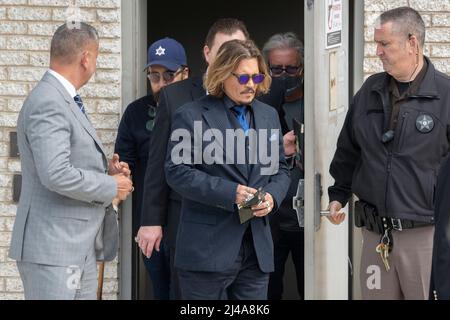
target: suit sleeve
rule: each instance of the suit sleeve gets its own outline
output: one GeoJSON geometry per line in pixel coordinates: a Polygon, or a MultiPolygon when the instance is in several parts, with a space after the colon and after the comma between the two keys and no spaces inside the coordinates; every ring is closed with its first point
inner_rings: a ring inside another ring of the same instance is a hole
{"type": "Polygon", "coordinates": [[[348,112],[342,129],[338,139],[336,152],[331,163],[329,172],[335,180],[334,185],[328,188],[329,202],[338,201],[344,206],[346,205],[352,194],[352,182],[353,174],[357,164],[360,160],[360,149],[353,135],[353,122],[355,110],[355,106],[357,103],[358,93],[354,98],[348,112]]]}
{"type": "Polygon", "coordinates": [[[70,162],[71,150],[71,127],[67,117],[58,103],[45,101],[47,102],[36,106],[31,110],[26,122],[26,137],[32,151],[37,173],[42,184],[47,188],[52,191],[67,197],[85,202],[102,204],[106,207],[111,203],[116,194],[117,188],[115,180],[110,176],[104,173],[92,171],[74,167],[70,162]]]}
{"type": "Polygon", "coordinates": [[[167,217],[170,189],[167,183],[164,172],[164,165],[168,141],[170,137],[170,129],[171,117],[169,111],[169,102],[165,90],[161,90],[160,101],[157,110],[153,132],[151,136],[149,148],[149,154],[144,182],[143,199],[141,217],[141,226],[162,226],[167,224],[167,217]]]}
{"type": "Polygon", "coordinates": [[[275,212],[281,204],[285,198],[289,188],[291,182],[289,168],[285,158],[284,152],[284,148],[282,131],[281,126],[277,112],[275,111],[272,119],[276,119],[276,123],[275,127],[279,130],[278,153],[278,170],[271,176],[268,184],[263,189],[271,195],[272,195],[274,202],[274,208],[271,212],[275,212]]]}
{"type": "MultiPolygon", "coordinates": [[[[210,175],[196,168],[194,164],[184,161],[180,163],[173,162],[172,151],[179,141],[169,141],[169,146],[167,150],[167,154],[165,168],[166,176],[168,184],[183,197],[209,206],[220,207],[233,213],[235,209],[235,201],[238,184],[234,182],[218,177],[210,175]]],[[[194,133],[193,126],[194,122],[187,108],[183,108],[176,112],[173,118],[172,133],[176,130],[183,130],[190,141],[190,147],[183,151],[194,160],[194,133]]]]}

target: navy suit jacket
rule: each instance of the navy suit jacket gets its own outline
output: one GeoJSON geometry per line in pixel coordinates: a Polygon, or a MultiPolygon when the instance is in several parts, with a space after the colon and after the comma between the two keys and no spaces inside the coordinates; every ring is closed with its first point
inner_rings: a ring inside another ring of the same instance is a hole
{"type": "MultiPolygon", "coordinates": [[[[271,194],[276,205],[282,203],[290,184],[289,171],[284,157],[283,142],[278,114],[274,108],[255,100],[252,104],[254,123],[254,129],[268,129],[267,144],[270,148],[270,140],[276,139],[278,145],[277,150],[279,169],[272,175],[261,175],[260,168],[265,167],[260,163],[248,166],[240,164],[217,164],[207,165],[203,160],[201,164],[175,164],[171,158],[171,151],[179,142],[169,141],[165,167],[167,183],[182,196],[181,220],[178,230],[175,257],[175,266],[181,269],[193,271],[220,272],[230,268],[237,258],[245,231],[250,224],[256,253],[260,269],[264,272],[270,272],[274,270],[273,244],[268,217],[254,218],[241,225],[235,201],[238,184],[245,185],[255,188],[263,187],[265,191],[271,194]],[[278,133],[274,136],[270,129],[276,129],[278,133]]],[[[229,111],[222,100],[211,96],[206,96],[180,108],[174,115],[172,122],[172,130],[185,129],[193,136],[195,121],[201,121],[203,131],[210,129],[218,129],[225,138],[226,129],[235,129],[229,118],[229,111]]],[[[209,144],[204,142],[202,147],[203,151],[209,144]]],[[[240,149],[235,152],[245,152],[240,149]]],[[[193,153],[193,147],[189,150],[193,153]]]]}
{"type": "Polygon", "coordinates": [[[163,88],[160,93],[160,99],[153,131],[154,133],[151,138],[148,156],[147,168],[144,181],[144,187],[141,218],[141,226],[164,226],[164,236],[168,244],[171,248],[175,248],[176,235],[179,219],[179,213],[181,202],[180,196],[167,185],[164,172],[164,166],[168,143],[170,137],[171,119],[176,110],[183,105],[205,95],[206,93],[202,86],[202,77],[193,77],[182,81],[171,84],[163,88]]]}

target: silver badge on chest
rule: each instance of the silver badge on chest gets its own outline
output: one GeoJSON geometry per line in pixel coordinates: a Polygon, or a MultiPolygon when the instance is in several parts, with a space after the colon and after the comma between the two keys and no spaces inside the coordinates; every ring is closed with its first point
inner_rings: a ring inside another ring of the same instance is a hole
{"type": "Polygon", "coordinates": [[[435,124],[433,119],[431,116],[424,114],[421,115],[420,114],[416,120],[416,127],[419,132],[424,133],[428,133],[432,131],[434,127],[435,124]]]}

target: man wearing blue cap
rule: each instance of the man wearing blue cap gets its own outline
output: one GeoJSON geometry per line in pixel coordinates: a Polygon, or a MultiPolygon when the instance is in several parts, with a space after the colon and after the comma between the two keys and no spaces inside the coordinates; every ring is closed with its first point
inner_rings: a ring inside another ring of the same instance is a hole
{"type": "Polygon", "coordinates": [[[160,90],[167,85],[176,82],[183,80],[188,78],[189,69],[187,67],[187,60],[185,50],[181,44],[175,40],[170,38],[165,38],[155,42],[149,47],[148,54],[148,62],[146,68],[155,101],[158,103],[160,90]]]}
{"type": "MultiPolygon", "coordinates": [[[[128,163],[132,172],[135,189],[133,196],[133,230],[132,234],[136,234],[141,223],[141,216],[143,192],[143,186],[149,151],[150,141],[155,121],[156,110],[158,106],[160,90],[165,86],[188,78],[189,72],[185,50],[181,44],[172,38],[165,38],[155,42],[149,47],[147,64],[145,68],[151,88],[151,93],[131,103],[126,109],[120,123],[114,151],[119,155],[121,160],[128,163]]],[[[169,299],[170,273],[168,251],[162,242],[159,251],[152,255],[151,259],[143,257],[144,263],[152,281],[154,292],[154,299],[160,300],[169,299]]],[[[133,253],[133,264],[135,262],[140,250],[136,244],[133,253]]]]}

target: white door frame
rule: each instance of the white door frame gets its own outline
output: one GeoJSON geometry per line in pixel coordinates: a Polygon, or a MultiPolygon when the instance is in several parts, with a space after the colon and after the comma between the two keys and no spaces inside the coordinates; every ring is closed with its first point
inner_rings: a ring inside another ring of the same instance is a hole
{"type": "Polygon", "coordinates": [[[307,199],[314,199],[314,188],[315,158],[315,148],[310,146],[314,146],[314,135],[309,134],[310,130],[314,130],[310,124],[314,124],[314,114],[313,110],[314,102],[314,85],[307,85],[314,82],[314,69],[307,66],[314,66],[315,61],[314,56],[314,47],[307,44],[314,43],[315,26],[314,25],[314,16],[309,13],[312,10],[314,10],[314,1],[305,0],[304,20],[305,26],[304,40],[305,44],[304,59],[305,63],[304,80],[305,85],[304,90],[305,118],[305,198],[304,210],[305,214],[305,223],[304,227],[305,241],[304,255],[305,267],[305,300],[313,300],[315,296],[314,290],[315,286],[314,249],[315,247],[313,235],[315,231],[314,222],[314,216],[307,213],[315,211],[315,204],[307,199]]]}
{"type": "Polygon", "coordinates": [[[311,300],[320,299],[348,299],[348,220],[339,226],[335,226],[317,217],[328,205],[327,187],[332,183],[328,170],[336,144],[337,136],[343,123],[348,106],[348,88],[349,76],[348,72],[349,16],[349,0],[342,0],[343,7],[342,30],[342,46],[337,49],[326,50],[325,39],[326,12],[325,1],[305,0],[305,139],[305,299],[311,300]],[[333,111],[329,110],[330,98],[330,55],[336,52],[339,107],[333,111]],[[317,189],[316,176],[317,172],[321,175],[322,189],[322,196],[316,196],[321,193],[317,189]]]}
{"type": "MultiPolygon", "coordinates": [[[[146,78],[142,71],[147,59],[146,55],[147,49],[147,0],[121,0],[121,25],[122,31],[121,35],[122,46],[121,50],[122,60],[122,87],[121,96],[122,114],[128,104],[136,99],[145,95],[147,91],[146,82],[146,78]]],[[[133,237],[132,233],[132,210],[131,197],[123,203],[119,220],[120,234],[120,245],[118,270],[119,282],[119,300],[130,300],[132,296],[132,241],[133,237]]]]}
{"type": "MultiPolygon", "coordinates": [[[[354,95],[360,88],[364,81],[364,46],[365,42],[364,35],[364,20],[365,16],[364,5],[364,1],[354,0],[353,5],[354,14],[353,25],[353,79],[352,95],[354,95]]],[[[351,227],[352,233],[352,250],[351,254],[352,258],[352,300],[361,300],[361,290],[359,277],[362,251],[362,236],[360,228],[355,227],[353,223],[351,227]]]]}

